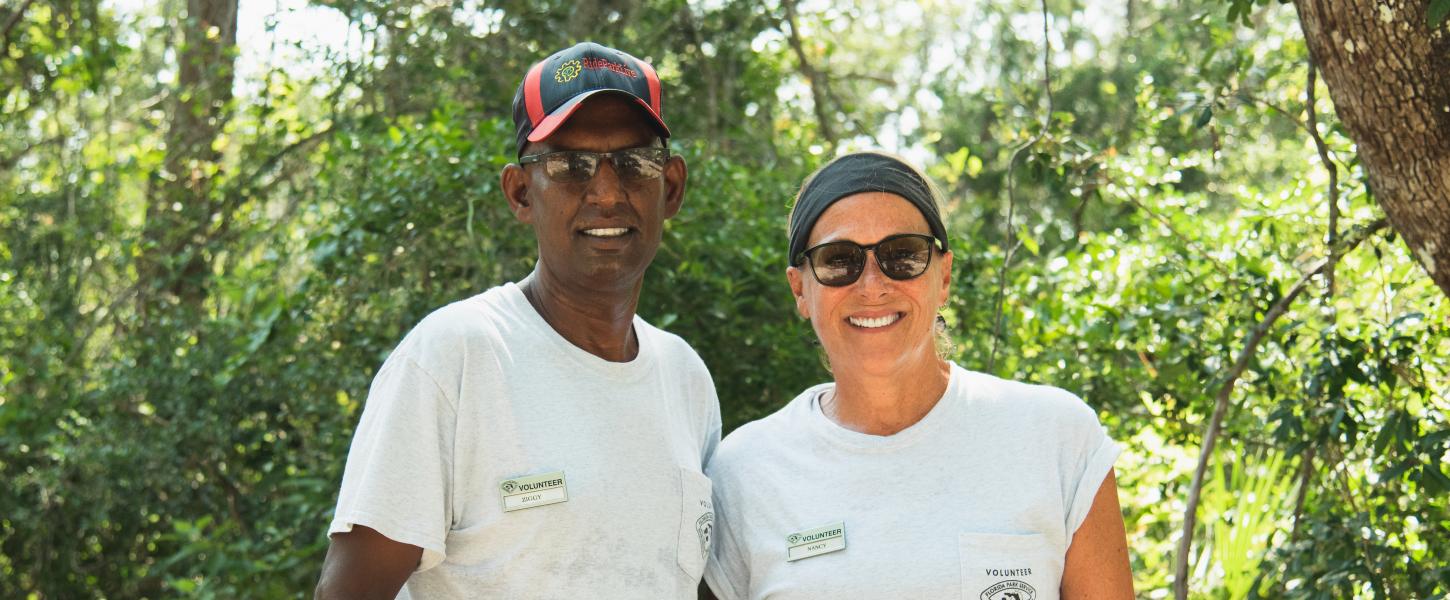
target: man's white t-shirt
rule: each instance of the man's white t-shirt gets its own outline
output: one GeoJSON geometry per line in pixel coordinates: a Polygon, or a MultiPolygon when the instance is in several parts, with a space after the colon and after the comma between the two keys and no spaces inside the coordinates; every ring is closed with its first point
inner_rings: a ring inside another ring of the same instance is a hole
{"type": "Polygon", "coordinates": [[[718,399],[705,364],[685,342],[634,317],[639,353],[632,362],[608,362],[567,342],[544,321],[512,282],[433,312],[405,337],[376,375],[349,453],[331,533],[350,531],[355,524],[371,527],[391,539],[424,548],[421,564],[406,584],[399,598],[694,598],[708,552],[713,516],[710,481],[701,472],[720,440],[718,399]]]}
{"type": "Polygon", "coordinates": [[[892,436],[875,436],[844,429],[822,414],[818,399],[835,384],[813,386],[772,416],[743,426],[727,436],[706,470],[715,484],[715,549],[704,578],[721,600],[823,598],[884,599],[914,598],[988,600],[1056,600],[1066,549],[1118,454],[1120,448],[1108,438],[1092,410],[1077,397],[1060,389],[1008,381],[952,365],[948,388],[936,406],[919,422],[892,436]]]}

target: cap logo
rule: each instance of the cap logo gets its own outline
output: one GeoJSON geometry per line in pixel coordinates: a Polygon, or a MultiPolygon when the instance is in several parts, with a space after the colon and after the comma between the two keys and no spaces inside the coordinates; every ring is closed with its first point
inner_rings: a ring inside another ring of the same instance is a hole
{"type": "Polygon", "coordinates": [[[613,62],[602,58],[591,57],[583,59],[583,68],[592,70],[601,69],[606,69],[629,78],[634,78],[638,77],[638,72],[620,63],[613,62]]]}
{"type": "Polygon", "coordinates": [[[582,72],[582,67],[580,61],[576,60],[570,60],[561,65],[556,71],[554,78],[557,83],[565,83],[574,79],[582,72]]]}

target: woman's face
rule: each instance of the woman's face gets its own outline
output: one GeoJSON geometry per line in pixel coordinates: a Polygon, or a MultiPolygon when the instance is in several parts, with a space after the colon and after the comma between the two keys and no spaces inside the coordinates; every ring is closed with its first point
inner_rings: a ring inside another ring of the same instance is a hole
{"type": "MultiPolygon", "coordinates": [[[[839,287],[824,286],[816,280],[808,263],[788,268],[787,274],[799,314],[809,319],[837,374],[847,369],[887,375],[918,360],[935,360],[934,327],[937,312],[946,300],[950,285],[951,253],[935,255],[923,275],[905,281],[890,279],[881,272],[874,251],[868,253],[864,271],[854,283],[839,287]]],[[[904,233],[932,234],[923,214],[910,202],[892,193],[870,192],[851,195],[834,203],[822,214],[810,234],[807,249],[826,242],[847,240],[864,246],[874,244],[888,236],[904,233]]]]}

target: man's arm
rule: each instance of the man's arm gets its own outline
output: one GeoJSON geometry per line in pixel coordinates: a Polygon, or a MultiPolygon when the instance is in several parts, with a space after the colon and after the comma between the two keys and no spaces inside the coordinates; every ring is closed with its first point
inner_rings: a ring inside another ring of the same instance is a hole
{"type": "Polygon", "coordinates": [[[1061,582],[1061,597],[1066,600],[1131,600],[1134,596],[1123,521],[1118,498],[1115,474],[1111,469],[1098,489],[1087,516],[1074,535],[1066,554],[1064,571],[1061,582]]]}
{"type": "Polygon", "coordinates": [[[351,532],[333,534],[314,595],[317,600],[345,599],[380,600],[392,600],[418,565],[424,550],[420,547],[395,541],[368,527],[355,525],[351,532]]]}

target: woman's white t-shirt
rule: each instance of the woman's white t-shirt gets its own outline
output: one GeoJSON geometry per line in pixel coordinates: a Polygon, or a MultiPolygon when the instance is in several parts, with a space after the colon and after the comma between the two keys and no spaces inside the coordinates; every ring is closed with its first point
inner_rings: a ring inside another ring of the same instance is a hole
{"type": "Polygon", "coordinates": [[[1066,551],[1119,452],[1091,409],[1077,397],[1061,389],[1004,380],[952,365],[949,385],[941,400],[920,422],[892,436],[875,436],[843,429],[821,413],[818,399],[835,384],[812,386],[774,415],[744,426],[727,436],[706,469],[714,484],[716,516],[714,550],[704,578],[721,600],[820,598],[964,598],[972,600],[1056,600],[1066,551]]]}

